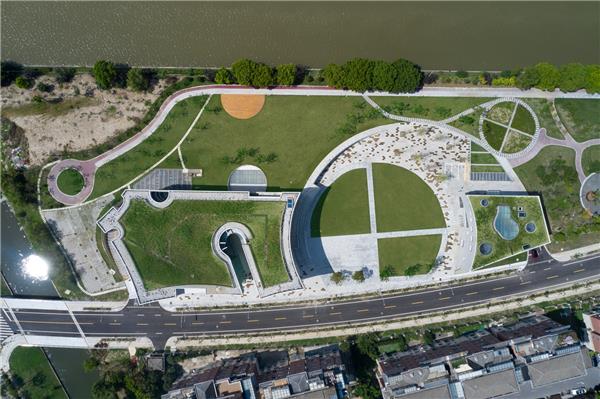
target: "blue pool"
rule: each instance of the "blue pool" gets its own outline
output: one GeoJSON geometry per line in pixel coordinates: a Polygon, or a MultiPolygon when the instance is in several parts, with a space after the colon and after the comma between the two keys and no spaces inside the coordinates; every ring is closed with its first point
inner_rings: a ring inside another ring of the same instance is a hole
{"type": "Polygon", "coordinates": [[[498,205],[497,208],[497,212],[496,216],[494,220],[494,228],[503,239],[508,240],[512,240],[518,236],[519,230],[519,226],[517,222],[512,218],[511,214],[511,210],[510,206],[504,205],[498,205]]]}

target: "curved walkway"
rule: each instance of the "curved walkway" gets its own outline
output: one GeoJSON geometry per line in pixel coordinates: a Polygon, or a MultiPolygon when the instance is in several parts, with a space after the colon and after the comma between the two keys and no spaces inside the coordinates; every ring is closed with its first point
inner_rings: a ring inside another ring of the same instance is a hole
{"type": "MultiPolygon", "coordinates": [[[[154,133],[164,120],[172,108],[180,101],[193,96],[220,94],[242,94],[295,95],[344,96],[364,96],[367,100],[369,96],[392,96],[405,97],[410,96],[419,97],[428,96],[451,97],[491,97],[554,98],[600,98],[600,94],[589,94],[582,91],[571,93],[563,93],[559,91],[549,92],[533,89],[524,91],[512,88],[449,88],[427,87],[415,93],[398,93],[376,92],[361,93],[344,90],[334,89],[324,86],[307,86],[279,87],[263,89],[232,85],[210,85],[208,86],[198,86],[184,89],[173,94],[165,100],[152,121],[138,133],[109,151],[89,160],[79,160],[71,159],[60,161],[52,167],[48,179],[48,185],[50,193],[56,200],[66,205],[76,205],[81,203],[89,197],[93,190],[95,172],[100,167],[130,150],[154,133]],[[85,177],[85,185],[81,192],[73,196],[64,194],[58,187],[56,178],[61,171],[70,167],[80,170],[85,177]]],[[[435,126],[455,129],[443,122],[436,122],[415,118],[402,118],[385,113],[392,119],[410,122],[428,123],[435,126]]],[[[170,155],[180,147],[178,143],[164,158],[170,155]]]]}

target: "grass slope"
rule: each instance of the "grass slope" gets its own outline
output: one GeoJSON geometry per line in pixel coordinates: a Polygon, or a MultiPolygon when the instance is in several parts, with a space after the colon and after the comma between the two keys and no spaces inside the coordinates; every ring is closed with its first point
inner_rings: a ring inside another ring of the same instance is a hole
{"type": "Polygon", "coordinates": [[[370,223],[366,171],[364,168],[350,171],[339,177],[322,195],[313,213],[311,223],[311,233],[312,237],[370,233],[370,223]]]}
{"type": "Polygon", "coordinates": [[[83,187],[84,183],[84,179],[82,175],[76,170],[72,169],[68,169],[61,172],[58,176],[57,180],[57,184],[60,190],[64,193],[68,195],[74,195],[80,192],[83,187]]]}
{"type": "Polygon", "coordinates": [[[555,146],[547,146],[532,160],[514,169],[528,191],[541,193],[545,209],[549,219],[553,243],[548,247],[552,251],[568,250],[595,243],[600,242],[600,217],[589,218],[582,208],[579,199],[580,184],[575,167],[575,154],[573,150],[568,148],[555,146]]]}
{"type": "Polygon", "coordinates": [[[220,109],[219,96],[214,96],[198,124],[199,129],[193,131],[181,147],[187,168],[203,168],[203,177],[194,180],[194,184],[204,188],[226,187],[229,174],[241,164],[255,164],[265,172],[270,190],[297,189],[304,187],[309,176],[323,157],[337,145],[355,133],[376,126],[395,122],[385,118],[361,99],[344,97],[294,96],[267,96],[264,108],[259,114],[248,120],[237,120],[220,109]],[[271,153],[276,157],[270,161],[264,160],[271,153]]]}
{"type": "Polygon", "coordinates": [[[22,389],[25,393],[25,397],[33,399],[67,399],[67,395],[53,372],[49,363],[41,348],[29,347],[17,347],[12,353],[9,362],[11,375],[20,377],[24,384],[22,389]]]}
{"type": "Polygon", "coordinates": [[[104,165],[97,170],[95,178],[94,189],[90,198],[95,198],[112,191],[127,183],[158,161],[174,147],[190,126],[206,100],[206,96],[197,96],[180,101],[171,111],[157,130],[148,138],[126,153],[104,165]]]}
{"type": "Polygon", "coordinates": [[[229,221],[243,223],[252,231],[253,239],[249,242],[265,287],[286,281],[288,277],[280,252],[280,226],[284,204],[279,202],[215,201],[176,201],[164,210],[158,210],[140,201],[134,201],[121,221],[126,231],[124,240],[148,289],[152,289],[174,285],[205,284],[231,286],[230,276],[224,263],[213,254],[211,244],[213,234],[220,226],[229,221]]]}
{"type": "Polygon", "coordinates": [[[390,270],[392,276],[399,276],[421,274],[425,274],[429,272],[434,262],[439,250],[441,242],[441,235],[428,235],[424,236],[400,237],[377,239],[378,248],[380,273],[384,270],[390,270]]]}
{"type": "Polygon", "coordinates": [[[401,98],[395,97],[389,97],[373,96],[372,98],[376,103],[389,112],[398,115],[436,120],[442,120],[466,110],[477,106],[490,100],[489,98],[451,97],[405,97],[401,98]]]}
{"type": "Polygon", "coordinates": [[[378,232],[383,232],[420,229],[436,228],[445,227],[445,221],[437,198],[431,188],[419,177],[409,170],[394,165],[374,163],[373,168],[374,191],[376,210],[376,219],[378,232]]]}
{"type": "Polygon", "coordinates": [[[476,253],[473,265],[474,269],[488,265],[499,260],[525,251],[522,247],[527,244],[532,248],[545,244],[548,240],[548,232],[546,228],[542,209],[536,196],[516,196],[512,197],[496,196],[468,196],[474,211],[477,225],[477,238],[476,253]],[[498,205],[507,205],[511,207],[511,218],[518,223],[520,233],[512,240],[505,240],[495,231],[494,224],[498,205]],[[482,243],[488,243],[492,245],[492,252],[488,255],[481,254],[479,248],[482,243]],[[525,225],[530,222],[534,222],[537,228],[535,232],[529,233],[525,231],[525,225]],[[518,218],[517,213],[517,207],[523,207],[526,213],[526,218],[518,218]],[[479,201],[486,199],[490,202],[487,207],[482,206],[479,201]]]}
{"type": "Polygon", "coordinates": [[[563,123],[567,128],[575,140],[581,142],[600,137],[600,99],[556,99],[555,104],[560,117],[563,123]]]}
{"type": "Polygon", "coordinates": [[[585,174],[589,175],[596,172],[600,172],[600,145],[595,145],[585,149],[582,155],[582,165],[584,169],[585,174]]]}

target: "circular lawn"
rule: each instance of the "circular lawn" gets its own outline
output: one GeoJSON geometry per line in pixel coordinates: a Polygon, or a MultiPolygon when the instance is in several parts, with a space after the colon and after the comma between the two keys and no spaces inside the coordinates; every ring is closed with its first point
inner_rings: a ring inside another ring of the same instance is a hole
{"type": "Polygon", "coordinates": [[[57,179],[57,183],[58,187],[64,194],[69,195],[75,195],[79,193],[83,188],[85,183],[83,175],[78,171],[72,168],[68,168],[60,172],[57,179]]]}

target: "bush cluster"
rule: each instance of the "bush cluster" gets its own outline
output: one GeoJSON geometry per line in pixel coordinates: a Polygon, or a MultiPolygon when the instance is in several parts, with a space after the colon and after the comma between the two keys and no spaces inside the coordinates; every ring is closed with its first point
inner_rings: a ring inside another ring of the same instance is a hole
{"type": "Polygon", "coordinates": [[[400,59],[391,63],[384,61],[375,61],[362,58],[357,58],[349,61],[342,65],[332,64],[327,65],[322,72],[327,85],[337,88],[346,89],[362,92],[369,90],[375,90],[391,92],[415,92],[422,86],[423,80],[423,74],[419,66],[407,60],[400,59]]]}
{"type": "Polygon", "coordinates": [[[215,75],[215,82],[219,84],[232,84],[236,83],[241,85],[257,87],[267,87],[275,85],[288,86],[295,84],[297,80],[298,68],[295,64],[284,64],[278,65],[275,69],[263,63],[256,62],[249,59],[241,59],[232,64],[230,69],[224,68],[220,68],[215,75]]]}
{"type": "Polygon", "coordinates": [[[577,63],[572,63],[564,65],[559,68],[549,63],[540,63],[523,69],[516,78],[516,86],[522,89],[537,88],[543,90],[552,91],[557,88],[564,92],[571,92],[584,89],[589,93],[600,93],[600,65],[585,65],[577,63]]]}

